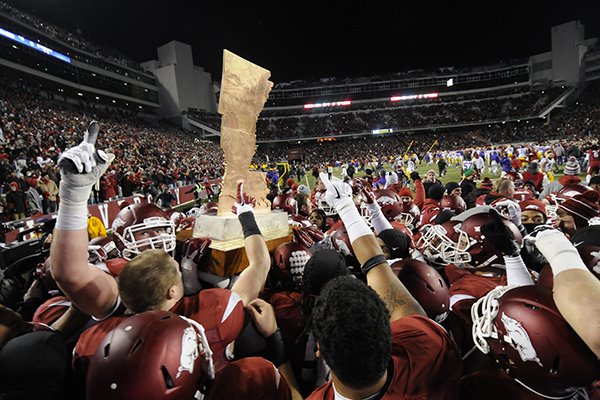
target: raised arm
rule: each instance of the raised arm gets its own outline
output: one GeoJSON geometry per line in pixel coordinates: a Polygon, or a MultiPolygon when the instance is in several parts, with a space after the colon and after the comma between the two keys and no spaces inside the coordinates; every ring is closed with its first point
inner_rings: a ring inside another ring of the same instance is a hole
{"type": "Polygon", "coordinates": [[[600,358],[600,282],[585,265],[576,249],[561,231],[550,229],[539,233],[536,237],[536,246],[549,262],[554,275],[553,298],[561,314],[569,324],[595,354],[600,358]]]}
{"type": "Polygon", "coordinates": [[[93,185],[106,170],[114,158],[114,155],[108,155],[101,151],[96,151],[94,144],[99,130],[98,124],[94,120],[88,129],[81,144],[64,152],[58,163],[61,175],[59,192],[61,200],[51,246],[51,269],[53,277],[65,294],[82,312],[100,318],[104,316],[115,306],[118,296],[117,282],[111,276],[88,264],[87,201],[93,185]]]}
{"type": "Polygon", "coordinates": [[[321,179],[327,188],[326,199],[329,204],[336,209],[347,230],[355,255],[361,264],[369,285],[376,291],[386,304],[390,313],[390,320],[394,321],[402,317],[414,314],[426,315],[423,309],[408,291],[393,272],[384,257],[382,251],[373,234],[366,223],[362,218],[352,200],[352,190],[349,185],[341,182],[330,182],[326,174],[321,174],[321,179]]]}
{"type": "Polygon", "coordinates": [[[243,183],[238,183],[237,200],[233,208],[237,215],[243,230],[245,250],[249,261],[249,265],[240,275],[231,290],[237,294],[242,300],[246,306],[253,300],[257,298],[264,287],[270,267],[270,256],[264,239],[257,225],[254,217],[253,208],[255,200],[247,195],[243,191],[243,183]]]}

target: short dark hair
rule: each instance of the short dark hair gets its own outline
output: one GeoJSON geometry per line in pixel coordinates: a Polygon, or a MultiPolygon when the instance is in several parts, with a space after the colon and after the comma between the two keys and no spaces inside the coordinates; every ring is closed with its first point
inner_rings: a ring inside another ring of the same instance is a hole
{"type": "Polygon", "coordinates": [[[121,299],[126,307],[131,311],[135,313],[140,313],[145,311],[161,309],[162,305],[166,300],[167,294],[171,286],[176,285],[180,279],[177,268],[168,265],[177,262],[167,253],[161,249],[150,249],[144,251],[128,262],[120,273],[118,281],[119,292],[121,299]]]}
{"type": "Polygon", "coordinates": [[[373,385],[383,376],[390,361],[391,347],[391,334],[388,309],[376,292],[364,283],[350,276],[342,276],[329,281],[324,287],[315,305],[312,317],[312,330],[318,341],[321,354],[335,375],[347,386],[358,389],[373,385]]]}

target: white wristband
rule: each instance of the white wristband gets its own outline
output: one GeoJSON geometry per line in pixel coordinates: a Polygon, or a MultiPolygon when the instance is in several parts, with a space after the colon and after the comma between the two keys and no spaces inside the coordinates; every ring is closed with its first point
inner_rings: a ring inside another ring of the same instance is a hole
{"type": "Polygon", "coordinates": [[[572,269],[589,270],[583,262],[577,250],[565,236],[560,231],[554,230],[548,230],[539,233],[536,237],[536,246],[548,261],[552,269],[554,276],[556,276],[561,272],[572,269]]]}
{"type": "Polygon", "coordinates": [[[62,230],[74,230],[87,229],[88,213],[87,202],[72,202],[67,199],[61,199],[55,228],[62,230]]]}
{"type": "Polygon", "coordinates": [[[341,207],[337,210],[341,220],[343,222],[349,237],[351,244],[357,239],[363,236],[369,235],[373,235],[373,233],[356,208],[352,202],[346,206],[341,207]]]}

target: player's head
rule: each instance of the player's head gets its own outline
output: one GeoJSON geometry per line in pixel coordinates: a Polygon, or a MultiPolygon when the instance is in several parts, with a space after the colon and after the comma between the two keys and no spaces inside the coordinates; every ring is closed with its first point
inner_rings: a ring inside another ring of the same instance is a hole
{"type": "Polygon", "coordinates": [[[174,252],[176,243],[175,230],[175,226],[166,213],[154,204],[144,203],[139,203],[126,206],[119,213],[113,222],[112,229],[114,242],[124,258],[132,258],[144,251],[148,249],[162,249],[168,252],[174,252]]]}
{"type": "Polygon", "coordinates": [[[178,264],[169,254],[162,250],[155,249],[145,251],[128,262],[121,272],[118,283],[120,296],[124,304],[130,311],[138,313],[150,310],[169,310],[183,295],[183,286],[182,279],[178,264]]]}
{"type": "Polygon", "coordinates": [[[310,222],[318,227],[323,232],[327,230],[327,225],[326,221],[327,217],[324,211],[320,209],[317,208],[312,210],[309,216],[309,218],[310,222]]]}
{"type": "Polygon", "coordinates": [[[313,311],[312,329],[317,339],[320,353],[337,379],[350,388],[358,389],[370,386],[378,382],[383,376],[389,363],[391,351],[391,335],[388,311],[384,303],[374,290],[360,281],[351,277],[346,276],[333,279],[325,285],[313,311]]]}

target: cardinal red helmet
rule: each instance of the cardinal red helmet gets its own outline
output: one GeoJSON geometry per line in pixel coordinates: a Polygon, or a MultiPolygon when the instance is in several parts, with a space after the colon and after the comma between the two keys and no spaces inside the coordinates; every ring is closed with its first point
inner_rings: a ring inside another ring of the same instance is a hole
{"type": "Polygon", "coordinates": [[[467,205],[460,195],[444,195],[440,202],[440,208],[443,210],[451,210],[458,214],[462,213],[467,209],[467,205]]]}
{"type": "Polygon", "coordinates": [[[346,260],[346,263],[349,268],[354,267],[360,267],[360,263],[356,258],[354,254],[352,246],[346,229],[343,225],[331,235],[331,242],[333,248],[344,256],[346,260]]]}
{"type": "Polygon", "coordinates": [[[383,189],[381,190],[377,190],[374,192],[377,203],[381,206],[381,211],[388,221],[394,220],[401,212],[401,206],[402,202],[399,195],[394,191],[387,189],[383,189]]]}
{"type": "Polygon", "coordinates": [[[170,220],[176,225],[177,225],[180,219],[186,218],[186,214],[182,212],[172,208],[170,209],[165,211],[165,212],[170,220]]]}
{"type": "Polygon", "coordinates": [[[86,399],[148,399],[193,399],[203,381],[214,378],[214,367],[212,361],[212,353],[202,325],[192,320],[164,311],[157,310],[134,315],[124,320],[106,336],[91,359],[88,371],[86,390],[86,399]]]}
{"type": "Polygon", "coordinates": [[[310,251],[304,246],[298,243],[292,242],[282,244],[276,248],[273,254],[274,268],[275,276],[283,283],[296,288],[301,290],[305,264],[310,259],[311,255],[310,251]]]}
{"type": "Polygon", "coordinates": [[[554,303],[551,289],[539,286],[498,287],[476,302],[471,309],[473,324],[473,338],[476,345],[483,353],[490,354],[499,367],[524,386],[545,396],[563,396],[590,384],[600,376],[600,366],[595,355],[579,337],[564,319],[554,303]]]}
{"type": "MultiPolygon", "coordinates": [[[[502,253],[481,234],[481,227],[492,221],[492,217],[489,214],[490,206],[479,206],[464,212],[441,225],[432,225],[422,236],[419,243],[423,253],[429,260],[437,262],[441,259],[444,263],[463,264],[475,268],[484,267],[502,259],[502,253]]],[[[522,243],[522,236],[518,229],[512,222],[505,220],[504,222],[511,230],[518,243],[522,243]]]]}
{"type": "Polygon", "coordinates": [[[154,204],[144,203],[128,205],[118,213],[112,224],[113,240],[124,258],[132,258],[144,250],[152,248],[158,248],[170,253],[174,252],[176,244],[175,230],[175,226],[166,213],[154,204]]]}
{"type": "Polygon", "coordinates": [[[391,268],[411,294],[419,303],[423,308],[429,317],[439,323],[443,321],[448,315],[450,303],[450,296],[448,286],[437,271],[426,263],[415,259],[405,259],[392,263],[391,268]]]}
{"type": "Polygon", "coordinates": [[[398,221],[392,221],[390,223],[393,229],[397,230],[404,233],[405,234],[409,237],[410,241],[410,248],[415,250],[416,246],[414,238],[414,235],[411,229],[408,228],[405,224],[401,223],[398,221]]]}
{"type": "Polygon", "coordinates": [[[98,237],[89,241],[88,248],[88,259],[89,263],[94,264],[104,262],[110,258],[119,257],[119,252],[113,239],[108,237],[98,237]]]}
{"type": "Polygon", "coordinates": [[[282,210],[286,212],[290,215],[294,215],[298,214],[298,206],[296,201],[293,196],[286,194],[278,194],[273,200],[271,204],[271,210],[282,210]]]}
{"type": "Polygon", "coordinates": [[[419,224],[421,212],[418,206],[412,202],[408,203],[402,202],[400,204],[400,213],[395,218],[395,220],[406,226],[410,229],[417,229],[419,224]]]}
{"type": "Polygon", "coordinates": [[[216,215],[218,210],[218,204],[214,202],[207,202],[200,207],[200,210],[199,215],[216,215]]]}
{"type": "Polygon", "coordinates": [[[515,188],[514,194],[513,198],[518,202],[529,200],[534,198],[534,196],[530,189],[524,188],[515,188]]]}
{"type": "Polygon", "coordinates": [[[591,225],[577,230],[571,238],[571,241],[577,249],[584,263],[597,278],[600,279],[600,225],[591,225]]]}

